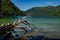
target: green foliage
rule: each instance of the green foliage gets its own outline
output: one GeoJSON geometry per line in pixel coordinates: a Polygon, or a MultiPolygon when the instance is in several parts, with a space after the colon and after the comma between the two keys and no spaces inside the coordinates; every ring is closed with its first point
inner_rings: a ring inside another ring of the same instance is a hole
{"type": "MultiPolygon", "coordinates": [[[[1,0],[0,3],[0,14],[4,16],[15,16],[24,15],[26,14],[23,14],[21,10],[16,7],[10,0],[1,0]]],[[[1,17],[1,16],[0,15],[0,17],[1,17]]]]}
{"type": "Polygon", "coordinates": [[[57,7],[56,14],[58,16],[60,16],[60,6],[58,9],[57,7]]]}
{"type": "Polygon", "coordinates": [[[57,7],[52,6],[49,6],[45,7],[35,7],[30,9],[24,12],[29,13],[31,13],[33,17],[34,16],[60,16],[60,6],[55,6],[57,7]]]}

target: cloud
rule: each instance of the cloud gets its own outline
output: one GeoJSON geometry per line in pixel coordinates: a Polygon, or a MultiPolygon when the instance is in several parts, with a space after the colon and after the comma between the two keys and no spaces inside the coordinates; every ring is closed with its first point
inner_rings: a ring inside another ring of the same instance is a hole
{"type": "Polygon", "coordinates": [[[53,4],[55,2],[45,2],[48,4],[53,4]]]}

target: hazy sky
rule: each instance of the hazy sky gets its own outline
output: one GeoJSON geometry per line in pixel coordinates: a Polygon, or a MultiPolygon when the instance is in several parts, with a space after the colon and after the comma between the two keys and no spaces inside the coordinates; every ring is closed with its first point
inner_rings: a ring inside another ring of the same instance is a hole
{"type": "Polygon", "coordinates": [[[18,8],[24,11],[29,9],[33,7],[37,7],[44,6],[53,6],[60,5],[60,0],[11,0],[18,8]]]}

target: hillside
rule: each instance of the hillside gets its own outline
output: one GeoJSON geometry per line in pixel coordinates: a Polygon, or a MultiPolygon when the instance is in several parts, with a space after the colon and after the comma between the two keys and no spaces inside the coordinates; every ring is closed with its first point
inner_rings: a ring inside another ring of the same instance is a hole
{"type": "Polygon", "coordinates": [[[24,15],[21,11],[21,10],[16,7],[11,1],[12,0],[0,0],[0,17],[11,16],[13,16],[24,15]]]}
{"type": "Polygon", "coordinates": [[[27,13],[31,13],[32,16],[60,16],[60,5],[59,5],[55,7],[53,6],[41,7],[34,7],[24,12],[27,13]]]}

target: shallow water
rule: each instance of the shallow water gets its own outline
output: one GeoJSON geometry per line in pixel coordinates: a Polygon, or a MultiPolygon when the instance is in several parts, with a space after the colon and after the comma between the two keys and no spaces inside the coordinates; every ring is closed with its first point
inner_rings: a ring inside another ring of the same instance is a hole
{"type": "MultiPolygon", "coordinates": [[[[36,36],[40,35],[44,35],[48,37],[51,33],[52,37],[54,33],[55,34],[54,32],[53,33],[47,32],[49,33],[44,33],[44,30],[53,31],[54,31],[60,32],[60,18],[56,17],[30,17],[32,18],[28,18],[24,19],[26,20],[30,23],[36,26],[37,30],[38,31],[34,31],[36,32],[31,34],[31,35],[36,36]],[[43,30],[41,33],[40,30],[43,30]]],[[[5,23],[12,23],[17,20],[22,18],[24,17],[18,16],[14,17],[10,17],[0,18],[0,24],[5,23]]],[[[0,39],[4,38],[0,36],[0,39]]],[[[35,38],[30,39],[33,40],[34,39],[35,40],[35,38]]],[[[39,38],[35,37],[38,39],[41,39],[39,38]]],[[[59,35],[59,34],[60,33],[56,34],[59,35]]],[[[28,28],[27,29],[29,32],[28,28]]],[[[17,31],[19,31],[18,29],[17,31]]],[[[28,33],[27,35],[29,35],[28,33]]],[[[20,33],[21,35],[21,32],[20,33]]],[[[54,37],[55,37],[55,36],[54,35],[54,37]]],[[[59,37],[59,36],[58,35],[58,37],[59,37]]]]}
{"type": "MultiPolygon", "coordinates": [[[[39,31],[41,29],[46,30],[55,31],[59,31],[60,33],[59,29],[60,31],[60,18],[58,17],[33,17],[29,18],[26,18],[26,19],[29,23],[34,24],[37,28],[39,31]]],[[[10,22],[8,23],[13,23],[14,21],[22,18],[21,16],[18,16],[14,17],[10,17],[6,18],[8,17],[4,18],[1,18],[0,20],[0,24],[7,22],[7,23],[10,22]]]]}
{"type": "Polygon", "coordinates": [[[32,18],[28,19],[31,21],[29,22],[35,25],[36,25],[37,28],[40,29],[53,31],[59,31],[60,29],[60,18],[51,18],[43,17],[45,18],[39,17],[41,18],[32,18]]]}

